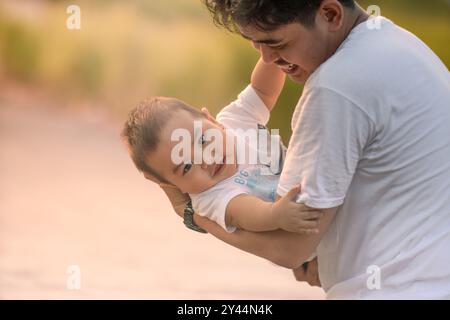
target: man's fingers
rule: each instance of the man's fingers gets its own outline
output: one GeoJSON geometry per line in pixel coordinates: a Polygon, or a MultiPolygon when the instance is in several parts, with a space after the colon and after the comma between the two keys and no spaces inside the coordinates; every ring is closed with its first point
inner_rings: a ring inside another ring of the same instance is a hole
{"type": "Polygon", "coordinates": [[[177,188],[173,186],[164,184],[160,184],[160,186],[166,194],[168,198],[171,203],[174,210],[181,218],[184,214],[184,210],[186,205],[189,201],[190,200],[189,195],[185,194],[184,194],[177,188]]]}
{"type": "Polygon", "coordinates": [[[294,276],[297,281],[306,281],[307,279],[307,275],[305,269],[305,267],[303,265],[298,268],[294,269],[293,270],[294,276]]]}
{"type": "Polygon", "coordinates": [[[310,262],[308,266],[307,275],[308,283],[312,286],[322,287],[321,286],[321,284],[318,271],[318,262],[317,258],[316,258],[311,261],[310,262]]]}
{"type": "Polygon", "coordinates": [[[287,193],[286,197],[291,200],[295,201],[295,198],[296,200],[298,194],[300,193],[301,189],[301,188],[302,187],[298,186],[293,188],[287,193]]]}
{"type": "Polygon", "coordinates": [[[309,285],[321,287],[321,283],[318,274],[318,269],[317,258],[316,258],[311,261],[304,264],[298,268],[294,269],[293,270],[294,276],[297,281],[302,282],[307,282],[309,285]]]}

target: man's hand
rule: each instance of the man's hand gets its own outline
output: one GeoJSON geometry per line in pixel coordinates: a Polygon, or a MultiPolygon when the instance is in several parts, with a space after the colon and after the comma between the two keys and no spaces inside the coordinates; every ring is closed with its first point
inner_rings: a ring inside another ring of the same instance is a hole
{"type": "Polygon", "coordinates": [[[295,202],[297,196],[300,191],[300,186],[292,189],[283,197],[277,200],[272,206],[272,214],[277,222],[278,227],[286,231],[307,234],[317,234],[319,231],[318,227],[320,219],[323,217],[323,212],[306,206],[303,204],[295,202]]]}
{"type": "Polygon", "coordinates": [[[187,204],[190,200],[189,194],[185,194],[181,192],[178,188],[172,185],[166,184],[159,184],[160,186],[166,194],[172,205],[175,212],[182,218],[184,217],[184,211],[187,204]]]}
{"type": "Polygon", "coordinates": [[[293,270],[294,275],[297,281],[303,282],[307,282],[309,285],[314,286],[321,287],[321,283],[319,278],[318,269],[318,264],[317,257],[312,260],[313,261],[307,262],[298,268],[293,270]]]}
{"type": "Polygon", "coordinates": [[[174,210],[183,220],[184,225],[188,228],[197,232],[204,233],[208,233],[207,231],[201,228],[195,224],[194,217],[194,213],[192,208],[191,199],[187,193],[182,193],[176,186],[168,184],[160,183],[158,184],[163,190],[166,194],[170,201],[174,210]]]}
{"type": "Polygon", "coordinates": [[[143,174],[146,179],[158,184],[166,194],[173,207],[174,211],[182,218],[184,217],[184,210],[187,204],[190,200],[189,195],[183,193],[175,186],[170,184],[162,183],[156,179],[156,178],[149,174],[143,174]]]}

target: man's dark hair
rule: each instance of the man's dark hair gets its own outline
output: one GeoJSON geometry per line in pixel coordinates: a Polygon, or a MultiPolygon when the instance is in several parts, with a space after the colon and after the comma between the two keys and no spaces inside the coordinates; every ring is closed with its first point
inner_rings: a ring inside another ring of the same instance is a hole
{"type": "MultiPolygon", "coordinates": [[[[238,31],[237,26],[247,27],[251,25],[263,31],[271,31],[281,26],[291,23],[298,22],[307,27],[313,26],[316,14],[323,0],[202,0],[213,16],[213,20],[216,25],[224,27],[230,31],[234,32],[238,31]]],[[[349,8],[355,8],[355,0],[338,0],[342,5],[349,8]]]]}

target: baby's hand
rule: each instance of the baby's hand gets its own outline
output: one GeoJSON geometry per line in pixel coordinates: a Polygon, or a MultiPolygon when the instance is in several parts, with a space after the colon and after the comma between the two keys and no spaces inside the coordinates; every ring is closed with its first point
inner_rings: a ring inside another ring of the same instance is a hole
{"type": "Polygon", "coordinates": [[[310,208],[301,203],[296,203],[295,200],[300,190],[300,186],[292,189],[283,197],[273,204],[272,208],[272,212],[278,223],[278,227],[287,231],[308,234],[316,234],[319,232],[318,228],[320,219],[324,214],[319,210],[310,208]]]}

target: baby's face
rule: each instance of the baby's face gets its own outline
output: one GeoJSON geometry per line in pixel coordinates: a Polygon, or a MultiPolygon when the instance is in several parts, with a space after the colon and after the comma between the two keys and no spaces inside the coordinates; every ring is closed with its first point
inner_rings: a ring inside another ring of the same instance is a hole
{"type": "Polygon", "coordinates": [[[150,167],[170,183],[176,186],[184,193],[200,193],[210,188],[219,182],[231,176],[236,172],[237,168],[236,154],[233,143],[229,143],[231,150],[227,150],[227,140],[232,138],[227,137],[224,127],[208,114],[204,117],[196,118],[191,114],[183,110],[174,113],[161,132],[160,141],[155,151],[150,154],[147,160],[150,167]],[[190,158],[188,153],[184,154],[184,150],[179,152],[181,144],[179,139],[172,141],[172,133],[180,132],[180,128],[182,132],[189,133],[189,140],[183,145],[190,148],[190,158]],[[216,143],[214,138],[208,139],[208,131],[221,137],[216,143]],[[211,155],[213,160],[208,162],[204,154],[211,155]],[[182,156],[183,160],[180,164],[180,160],[173,157],[182,156]],[[198,161],[194,161],[195,154],[199,156],[198,161]],[[220,146],[220,148],[213,148],[213,146],[220,146]],[[219,161],[215,161],[214,158],[219,158],[219,161]],[[201,130],[199,130],[199,124],[201,124],[201,130]]]}

